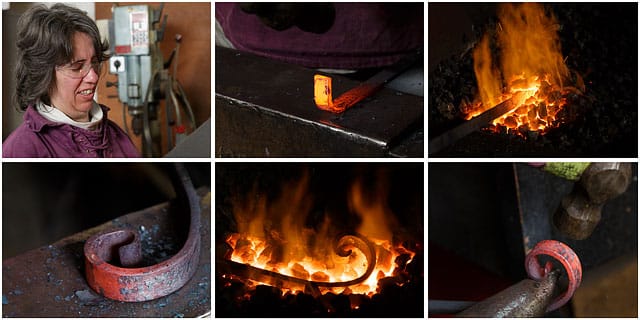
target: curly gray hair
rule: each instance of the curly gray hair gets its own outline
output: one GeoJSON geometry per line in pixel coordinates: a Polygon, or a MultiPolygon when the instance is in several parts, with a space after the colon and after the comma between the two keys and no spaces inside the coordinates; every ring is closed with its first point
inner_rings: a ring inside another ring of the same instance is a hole
{"type": "Polygon", "coordinates": [[[73,58],[73,38],[76,32],[86,33],[92,39],[97,59],[103,62],[110,57],[107,53],[109,46],[107,41],[102,41],[97,27],[94,21],[82,10],[62,4],[56,4],[49,8],[43,5],[34,6],[25,12],[20,18],[17,25],[17,44],[16,89],[14,97],[14,102],[17,108],[22,111],[39,101],[50,104],[50,94],[55,88],[55,67],[69,63],[73,58]]]}

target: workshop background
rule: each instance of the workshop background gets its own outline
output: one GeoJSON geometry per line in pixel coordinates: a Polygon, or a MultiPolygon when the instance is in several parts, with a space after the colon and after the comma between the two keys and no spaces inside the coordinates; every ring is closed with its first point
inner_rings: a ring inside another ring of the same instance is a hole
{"type": "Polygon", "coordinates": [[[573,240],[559,232],[552,221],[552,215],[560,206],[563,198],[571,194],[576,182],[568,180],[524,163],[430,163],[429,167],[428,206],[429,279],[428,283],[429,317],[462,311],[444,308],[454,305],[464,308],[483,300],[527,277],[524,261],[525,255],[541,240],[554,239],[565,243],[576,252],[582,264],[583,275],[582,282],[569,304],[549,315],[565,317],[637,317],[637,283],[638,219],[637,212],[638,178],[637,163],[631,164],[630,184],[624,193],[605,202],[600,221],[590,236],[583,240],[573,240]]]}
{"type": "MultiPolygon", "coordinates": [[[[166,2],[163,9],[163,15],[168,15],[165,36],[160,45],[165,61],[169,58],[171,52],[175,46],[175,34],[182,34],[182,39],[178,64],[177,78],[184,89],[193,110],[198,128],[211,117],[211,4],[207,2],[201,3],[166,2]]],[[[23,113],[17,111],[10,101],[15,88],[14,72],[16,60],[16,25],[20,15],[35,3],[10,3],[9,10],[3,10],[2,28],[3,32],[3,83],[2,134],[3,140],[22,123],[23,113]]],[[[117,91],[115,87],[107,87],[107,82],[117,82],[117,76],[108,73],[108,68],[104,68],[98,87],[97,101],[110,108],[109,118],[124,129],[125,125],[122,115],[124,109],[122,104],[117,98],[117,91]]],[[[99,2],[95,3],[74,3],[70,4],[85,11],[95,19],[112,19],[111,9],[114,3],[99,2]]],[[[131,133],[130,137],[139,150],[142,150],[141,136],[136,136],[131,133]]],[[[162,101],[159,108],[160,112],[159,117],[162,124],[165,120],[164,101],[162,101]]],[[[131,118],[127,115],[126,126],[131,127],[131,118]]],[[[118,5],[141,4],[145,3],[136,2],[134,3],[118,3],[118,5]]],[[[161,130],[164,142],[166,139],[166,130],[161,130]]],[[[160,3],[148,3],[153,7],[159,7],[160,3]]],[[[163,145],[162,155],[169,151],[163,145]]]]}

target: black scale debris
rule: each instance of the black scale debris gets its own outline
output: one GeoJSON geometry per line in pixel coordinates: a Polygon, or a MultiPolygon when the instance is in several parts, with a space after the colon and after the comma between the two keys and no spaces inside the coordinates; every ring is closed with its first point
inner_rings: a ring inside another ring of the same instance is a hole
{"type": "Polygon", "coordinates": [[[154,265],[167,259],[176,254],[179,250],[178,246],[176,246],[176,240],[171,236],[166,235],[158,238],[159,225],[155,224],[149,227],[141,226],[138,228],[141,241],[144,265],[154,265]]]}

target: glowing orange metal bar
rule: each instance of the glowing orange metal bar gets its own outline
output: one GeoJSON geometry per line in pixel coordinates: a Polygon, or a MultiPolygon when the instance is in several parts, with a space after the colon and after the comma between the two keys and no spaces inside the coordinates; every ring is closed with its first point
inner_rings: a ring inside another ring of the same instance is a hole
{"type": "Polygon", "coordinates": [[[316,74],[314,77],[314,98],[316,106],[320,109],[333,112],[332,83],[331,77],[316,74]]]}
{"type": "Polygon", "coordinates": [[[332,98],[332,82],[330,77],[321,75],[314,75],[314,97],[316,106],[320,109],[336,113],[340,113],[351,107],[357,103],[372,95],[381,88],[384,83],[376,83],[374,84],[366,82],[359,85],[347,91],[334,100],[332,98]]]}
{"type": "Polygon", "coordinates": [[[414,64],[421,55],[421,50],[416,53],[407,56],[394,65],[381,71],[366,81],[347,91],[334,100],[332,98],[332,82],[330,77],[318,74],[314,75],[314,98],[317,108],[336,113],[342,112],[375,93],[391,80],[414,64]]]}

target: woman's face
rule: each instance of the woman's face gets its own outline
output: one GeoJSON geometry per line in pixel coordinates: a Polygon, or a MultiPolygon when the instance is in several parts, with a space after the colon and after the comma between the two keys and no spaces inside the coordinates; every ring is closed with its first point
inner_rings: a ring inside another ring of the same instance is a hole
{"type": "Polygon", "coordinates": [[[93,99],[99,78],[99,74],[91,66],[92,61],[95,62],[96,58],[92,40],[86,33],[76,32],[73,38],[73,50],[74,56],[72,62],[68,65],[57,67],[55,71],[55,87],[53,91],[50,95],[52,105],[64,113],[72,119],[79,122],[89,122],[89,113],[93,104],[93,99]],[[81,68],[90,68],[84,77],[78,77],[77,74],[81,74],[81,68]]]}

